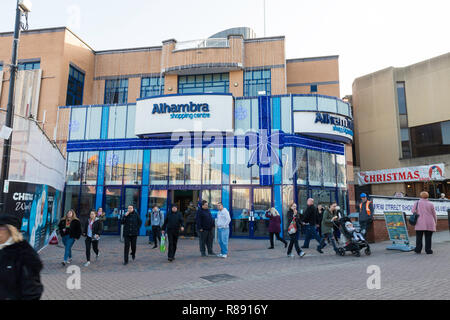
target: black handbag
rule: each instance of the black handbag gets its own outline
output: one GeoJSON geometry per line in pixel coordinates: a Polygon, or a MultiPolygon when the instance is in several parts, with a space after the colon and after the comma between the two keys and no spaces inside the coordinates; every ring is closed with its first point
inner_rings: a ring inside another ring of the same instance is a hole
{"type": "MultiPolygon", "coordinates": [[[[409,223],[413,226],[415,226],[417,222],[420,215],[416,212],[416,213],[413,213],[409,218],[409,223]]],[[[418,210],[418,202],[416,202],[416,211],[418,210]]]]}

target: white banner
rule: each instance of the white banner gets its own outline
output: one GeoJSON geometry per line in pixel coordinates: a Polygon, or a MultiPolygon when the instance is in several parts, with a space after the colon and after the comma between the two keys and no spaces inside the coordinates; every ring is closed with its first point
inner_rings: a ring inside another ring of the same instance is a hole
{"type": "MultiPolygon", "coordinates": [[[[411,211],[415,202],[419,200],[414,198],[379,198],[375,196],[370,196],[373,203],[374,210],[376,215],[383,215],[385,211],[400,211],[404,212],[408,215],[412,215],[411,211]]],[[[443,216],[447,217],[447,210],[450,209],[450,200],[428,200],[434,205],[436,212],[437,216],[443,216]]]]}
{"type": "Polygon", "coordinates": [[[150,134],[181,132],[233,132],[233,99],[232,95],[206,94],[204,95],[178,95],[157,97],[137,101],[136,115],[135,134],[139,136],[150,134]]]}
{"type": "Polygon", "coordinates": [[[434,164],[432,165],[390,169],[375,171],[369,171],[356,173],[356,178],[359,184],[360,185],[377,184],[424,181],[440,181],[445,180],[445,164],[434,164]]]}

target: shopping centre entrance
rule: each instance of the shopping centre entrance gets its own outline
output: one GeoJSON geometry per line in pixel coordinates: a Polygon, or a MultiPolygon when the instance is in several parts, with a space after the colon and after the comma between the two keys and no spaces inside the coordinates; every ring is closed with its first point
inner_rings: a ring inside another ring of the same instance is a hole
{"type": "Polygon", "coordinates": [[[179,211],[183,213],[183,217],[186,212],[188,208],[191,203],[196,208],[197,208],[199,199],[199,191],[197,190],[173,190],[172,193],[172,199],[171,203],[175,205],[177,205],[179,211]]]}
{"type": "Polygon", "coordinates": [[[104,223],[104,233],[107,234],[118,235],[120,232],[120,227],[119,216],[125,214],[129,205],[134,205],[135,210],[139,210],[140,206],[141,191],[141,187],[118,187],[114,186],[112,187],[105,187],[104,192],[104,202],[103,209],[106,214],[106,220],[104,223]]]}
{"type": "Polygon", "coordinates": [[[260,187],[234,187],[232,190],[231,199],[232,231],[232,235],[236,237],[262,238],[268,236],[268,230],[269,220],[265,216],[266,211],[273,206],[273,201],[272,188],[260,187]]]}

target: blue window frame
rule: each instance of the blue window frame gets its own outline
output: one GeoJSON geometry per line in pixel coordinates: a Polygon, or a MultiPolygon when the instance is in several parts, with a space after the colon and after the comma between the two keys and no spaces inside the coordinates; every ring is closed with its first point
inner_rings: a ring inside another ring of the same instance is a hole
{"type": "Polygon", "coordinates": [[[198,75],[180,76],[178,79],[178,90],[180,94],[191,93],[229,93],[229,73],[220,73],[218,74],[208,74],[198,75]]]}
{"type": "Polygon", "coordinates": [[[147,98],[153,96],[161,95],[164,94],[164,77],[147,77],[141,79],[141,88],[140,97],[143,98],[147,98]]]}
{"type": "Polygon", "coordinates": [[[265,95],[271,95],[271,72],[270,68],[265,70],[260,70],[244,71],[244,96],[248,97],[251,96],[258,96],[260,92],[265,92],[264,96],[265,95]]]}
{"type": "Polygon", "coordinates": [[[20,70],[35,70],[40,69],[40,61],[36,61],[32,62],[27,62],[19,63],[18,68],[20,70]]]}
{"type": "Polygon", "coordinates": [[[66,105],[82,105],[83,101],[83,94],[84,88],[85,74],[74,67],[69,65],[69,74],[67,91],[66,100],[66,105]]]}
{"type": "Polygon", "coordinates": [[[112,80],[105,80],[105,89],[104,104],[123,104],[127,103],[128,99],[128,79],[116,79],[112,80]]]}

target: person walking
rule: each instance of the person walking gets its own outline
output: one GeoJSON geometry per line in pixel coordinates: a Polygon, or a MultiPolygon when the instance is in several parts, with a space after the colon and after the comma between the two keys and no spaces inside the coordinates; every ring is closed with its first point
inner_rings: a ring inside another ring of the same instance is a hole
{"type": "Polygon", "coordinates": [[[208,255],[217,255],[213,251],[214,229],[215,225],[214,220],[209,209],[207,200],[203,200],[201,204],[201,208],[198,210],[196,218],[197,229],[199,232],[199,245],[202,258],[206,256],[206,252],[205,247],[206,247],[208,251],[208,255]]]}
{"type": "Polygon", "coordinates": [[[83,235],[87,238],[85,239],[86,251],[86,258],[87,262],[83,265],[87,268],[90,264],[91,252],[91,245],[93,250],[96,255],[96,261],[99,256],[99,251],[98,247],[100,236],[102,232],[103,228],[103,223],[97,215],[96,211],[92,209],[89,219],[84,228],[83,235]]]}
{"type": "Polygon", "coordinates": [[[75,211],[71,208],[66,214],[60,221],[58,225],[58,229],[60,233],[65,249],[64,258],[62,265],[65,266],[72,262],[72,248],[76,240],[80,239],[82,233],[82,229],[81,224],[79,220],[76,215],[75,211]]]}
{"type": "Polygon", "coordinates": [[[150,220],[153,236],[154,244],[153,249],[157,248],[158,246],[158,242],[161,243],[161,229],[164,223],[164,216],[158,206],[154,206],[153,211],[152,209],[150,220]]]}
{"type": "Polygon", "coordinates": [[[168,253],[168,261],[171,262],[175,260],[175,256],[177,248],[177,244],[180,232],[184,232],[184,223],[182,214],[178,211],[178,207],[175,205],[173,205],[170,213],[168,213],[164,221],[162,228],[162,232],[163,236],[167,231],[169,244],[168,253]]]}
{"type": "Polygon", "coordinates": [[[361,232],[365,238],[373,222],[373,218],[372,215],[374,212],[374,210],[372,202],[368,200],[367,196],[364,192],[360,195],[361,199],[361,202],[359,208],[359,220],[361,232]]]}
{"type": "Polygon", "coordinates": [[[419,216],[417,222],[415,226],[416,236],[416,246],[415,251],[418,255],[421,253],[423,246],[423,236],[425,236],[425,250],[426,254],[433,254],[432,245],[432,238],[433,232],[436,232],[437,217],[434,205],[428,200],[429,196],[428,192],[423,191],[419,194],[421,199],[414,204],[412,211],[412,213],[417,213],[419,216]]]}
{"type": "Polygon", "coordinates": [[[2,215],[0,218],[0,301],[9,300],[40,300],[44,288],[41,282],[40,275],[43,265],[36,251],[24,240],[22,235],[19,231],[21,223],[15,216],[9,215],[2,215]]]}
{"type": "Polygon", "coordinates": [[[288,226],[292,226],[290,225],[293,224],[296,230],[294,233],[289,233],[288,231],[290,240],[288,247],[287,254],[288,257],[295,257],[292,253],[293,246],[295,246],[296,251],[299,256],[300,257],[304,257],[305,253],[300,247],[298,241],[298,237],[301,225],[300,216],[297,210],[297,205],[294,203],[292,203],[287,214],[288,222],[288,226]]]}
{"type": "Polygon", "coordinates": [[[322,218],[321,226],[324,238],[331,242],[333,246],[334,251],[338,254],[338,249],[336,243],[334,235],[334,231],[333,227],[334,225],[333,221],[334,222],[338,220],[337,206],[337,202],[332,202],[329,208],[325,208],[323,215],[323,220],[322,218]]]}
{"type": "Polygon", "coordinates": [[[222,258],[227,258],[228,254],[228,246],[229,236],[230,232],[229,227],[231,220],[229,211],[225,208],[221,202],[219,202],[218,207],[219,211],[218,211],[216,223],[218,230],[218,240],[221,251],[221,253],[217,255],[222,258]]]}
{"type": "Polygon", "coordinates": [[[271,246],[267,249],[274,249],[274,236],[276,236],[277,240],[283,243],[284,243],[284,247],[286,248],[288,244],[287,243],[284,239],[280,237],[281,227],[281,218],[279,213],[276,209],[272,207],[266,212],[265,216],[270,219],[268,231],[269,231],[270,245],[271,246]]]}
{"type": "Polygon", "coordinates": [[[139,234],[139,230],[142,224],[142,221],[139,215],[134,209],[133,205],[129,205],[126,213],[120,222],[124,225],[123,229],[124,245],[124,265],[127,265],[129,260],[129,251],[131,245],[131,255],[133,260],[135,260],[136,254],[136,249],[137,237],[139,234]]]}
{"type": "Polygon", "coordinates": [[[322,225],[323,213],[324,215],[325,207],[321,204],[319,204],[318,207],[318,222],[317,220],[318,228],[318,232],[320,237],[323,238],[322,225]]]}
{"type": "Polygon", "coordinates": [[[302,223],[305,227],[306,235],[305,239],[304,244],[301,248],[309,248],[309,244],[311,239],[316,239],[319,244],[316,250],[320,253],[323,253],[322,249],[327,245],[323,240],[318,233],[318,211],[314,204],[314,199],[310,198],[307,201],[307,208],[305,211],[302,223]]]}

